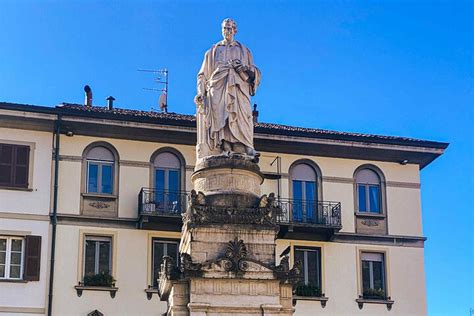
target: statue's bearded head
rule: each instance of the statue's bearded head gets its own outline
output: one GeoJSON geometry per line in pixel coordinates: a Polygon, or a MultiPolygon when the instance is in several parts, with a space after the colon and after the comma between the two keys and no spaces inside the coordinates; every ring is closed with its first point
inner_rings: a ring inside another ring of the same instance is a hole
{"type": "Polygon", "coordinates": [[[237,32],[237,25],[235,21],[229,18],[226,18],[222,23],[222,34],[224,38],[227,42],[232,42],[234,37],[237,32]]]}

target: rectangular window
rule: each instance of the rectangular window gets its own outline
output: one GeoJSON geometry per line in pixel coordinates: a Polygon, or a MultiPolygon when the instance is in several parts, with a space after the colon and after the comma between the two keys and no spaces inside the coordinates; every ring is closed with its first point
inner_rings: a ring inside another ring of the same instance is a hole
{"type": "Polygon", "coordinates": [[[168,241],[153,239],[152,260],[152,281],[153,287],[158,287],[158,281],[159,275],[161,268],[162,258],[165,256],[170,256],[178,266],[178,247],[179,243],[175,241],[168,241]]]}
{"type": "Polygon", "coordinates": [[[24,252],[25,254],[24,246],[25,248],[24,238],[16,237],[8,237],[2,236],[0,239],[0,279],[15,279],[17,280],[22,279],[24,264],[24,252]]]}
{"type": "Polygon", "coordinates": [[[383,253],[362,252],[361,256],[362,266],[362,286],[363,294],[364,298],[371,299],[386,299],[385,272],[385,259],[383,253]]]}
{"type": "Polygon", "coordinates": [[[111,275],[112,273],[111,269],[112,265],[112,242],[111,237],[86,236],[85,240],[84,251],[84,277],[89,277],[100,274],[104,274],[111,275]]]}
{"type": "Polygon", "coordinates": [[[24,145],[0,144],[0,186],[23,188],[28,188],[29,163],[30,147],[24,145]]]}
{"type": "Polygon", "coordinates": [[[89,193],[94,193],[113,194],[113,163],[102,162],[96,161],[87,161],[87,186],[86,191],[89,193]]]}
{"type": "Polygon", "coordinates": [[[317,248],[295,247],[294,256],[295,262],[299,261],[302,265],[303,279],[300,285],[297,287],[296,294],[300,296],[321,296],[321,252],[321,248],[317,248]]]}

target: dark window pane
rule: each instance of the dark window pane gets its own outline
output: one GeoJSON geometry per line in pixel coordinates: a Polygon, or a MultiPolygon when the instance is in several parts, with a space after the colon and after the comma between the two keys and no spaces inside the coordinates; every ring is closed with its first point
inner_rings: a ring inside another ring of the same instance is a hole
{"type": "Polygon", "coordinates": [[[362,261],[362,279],[363,291],[370,289],[370,268],[369,261],[362,261]]]}
{"type": "Polygon", "coordinates": [[[384,283],[383,270],[383,262],[372,262],[373,266],[373,277],[374,289],[381,289],[385,291],[384,283]]]}
{"type": "Polygon", "coordinates": [[[174,192],[178,192],[180,188],[179,187],[179,173],[181,173],[177,170],[169,170],[169,191],[174,192]]]}
{"type": "Polygon", "coordinates": [[[1,144],[3,145],[0,145],[0,163],[10,164],[12,163],[12,159],[13,147],[12,145],[1,144]]]}
{"type": "Polygon", "coordinates": [[[7,239],[0,239],[0,251],[6,251],[6,247],[7,239]]]}
{"type": "Polygon", "coordinates": [[[22,256],[21,252],[11,252],[10,260],[10,264],[15,265],[21,265],[21,260],[22,256]]]}
{"type": "Polygon", "coordinates": [[[106,241],[100,241],[99,244],[99,273],[110,273],[110,242],[106,241]]]}
{"type": "Polygon", "coordinates": [[[101,165],[102,170],[101,189],[101,193],[105,193],[110,194],[113,192],[113,166],[111,165],[101,165]]]}
{"type": "Polygon", "coordinates": [[[17,186],[26,186],[28,182],[28,168],[25,166],[16,166],[15,169],[15,183],[13,183],[17,186]]]}
{"type": "Polygon", "coordinates": [[[20,146],[16,148],[16,164],[22,165],[25,166],[28,164],[29,151],[29,147],[24,146],[20,146]]]}
{"type": "Polygon", "coordinates": [[[97,241],[86,240],[85,259],[85,275],[92,275],[96,274],[95,270],[96,242],[97,241]]]}
{"type": "Polygon", "coordinates": [[[160,273],[162,259],[164,255],[164,244],[156,241],[153,244],[153,286],[157,287],[157,280],[159,276],[159,271],[160,273]]]}
{"type": "Polygon", "coordinates": [[[366,203],[366,189],[365,185],[358,185],[358,202],[359,212],[366,212],[367,210],[366,203]]]}
{"type": "Polygon", "coordinates": [[[7,185],[12,184],[12,166],[6,165],[0,165],[0,184],[2,184],[7,185]]]}
{"type": "Polygon", "coordinates": [[[167,254],[165,255],[172,257],[176,265],[178,264],[178,255],[177,257],[178,251],[178,244],[176,243],[168,243],[167,246],[167,254]]]}
{"type": "Polygon", "coordinates": [[[21,252],[22,248],[22,244],[23,240],[17,239],[13,239],[11,245],[11,251],[21,252]]]}
{"type": "Polygon", "coordinates": [[[303,196],[302,185],[303,185],[302,181],[293,180],[293,200],[294,198],[293,205],[293,219],[296,221],[300,222],[302,221],[303,213],[303,196]]]}
{"type": "Polygon", "coordinates": [[[93,163],[88,163],[88,192],[93,192],[97,193],[98,191],[98,165],[93,163]]]}
{"type": "Polygon", "coordinates": [[[0,265],[0,277],[4,278],[5,276],[5,265],[1,264],[0,265]]]}
{"type": "Polygon", "coordinates": [[[379,186],[369,186],[369,192],[370,208],[370,212],[379,213],[380,211],[379,203],[380,199],[380,193],[379,186]]]}
{"type": "Polygon", "coordinates": [[[305,183],[304,181],[305,190],[304,194],[305,198],[305,205],[306,221],[309,222],[313,222],[315,219],[316,214],[317,216],[316,201],[316,183],[314,182],[310,182],[306,181],[305,183]]]}
{"type": "Polygon", "coordinates": [[[308,269],[308,284],[310,284],[319,288],[322,286],[320,286],[319,271],[319,255],[318,251],[307,251],[308,269]]]}
{"type": "Polygon", "coordinates": [[[11,265],[10,268],[10,278],[20,279],[20,272],[21,266],[17,265],[11,265]]]}
{"type": "Polygon", "coordinates": [[[169,192],[168,201],[169,205],[168,206],[169,211],[176,213],[180,211],[179,198],[179,171],[177,170],[169,170],[168,177],[168,183],[169,187],[168,188],[169,192]]]}
{"type": "Polygon", "coordinates": [[[159,191],[164,191],[165,189],[165,171],[161,169],[156,169],[155,174],[155,189],[159,191]]]}
{"type": "Polygon", "coordinates": [[[295,250],[294,253],[294,262],[300,262],[302,265],[302,271],[306,270],[304,268],[305,263],[304,260],[304,251],[299,250],[295,250]]]}
{"type": "Polygon", "coordinates": [[[6,252],[4,251],[0,251],[0,264],[5,264],[6,262],[6,252]]]}

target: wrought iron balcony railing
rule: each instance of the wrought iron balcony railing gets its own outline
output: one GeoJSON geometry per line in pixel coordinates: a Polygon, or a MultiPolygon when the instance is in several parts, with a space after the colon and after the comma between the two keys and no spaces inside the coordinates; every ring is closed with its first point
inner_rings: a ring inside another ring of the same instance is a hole
{"type": "Polygon", "coordinates": [[[176,191],[160,190],[149,188],[141,188],[138,198],[138,207],[139,215],[160,215],[180,217],[186,211],[187,199],[187,192],[181,191],[176,191]]]}
{"type": "MultiPolygon", "coordinates": [[[[332,227],[337,228],[341,226],[341,203],[328,201],[315,201],[291,199],[281,199],[276,201],[281,210],[277,215],[277,223],[284,225],[302,225],[332,227]]],[[[138,206],[139,216],[147,215],[158,216],[181,217],[181,214],[185,212],[187,206],[189,193],[184,191],[173,191],[159,190],[151,188],[142,188],[138,197],[138,206]]]]}
{"type": "Polygon", "coordinates": [[[341,227],[341,202],[323,201],[315,201],[291,199],[279,199],[278,201],[281,211],[276,220],[281,224],[301,224],[318,225],[332,227],[341,227]]]}

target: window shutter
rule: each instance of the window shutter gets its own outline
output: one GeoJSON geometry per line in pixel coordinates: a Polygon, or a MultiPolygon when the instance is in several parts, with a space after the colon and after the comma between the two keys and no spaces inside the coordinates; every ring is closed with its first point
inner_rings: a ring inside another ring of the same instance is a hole
{"type": "Polygon", "coordinates": [[[14,182],[14,186],[19,187],[23,187],[28,188],[28,170],[30,146],[15,146],[15,160],[14,162],[15,166],[14,175],[15,173],[14,182]]]}
{"type": "Polygon", "coordinates": [[[24,279],[30,281],[39,281],[40,268],[41,250],[41,236],[34,236],[28,235],[27,237],[26,235],[25,254],[24,279]]]}
{"type": "Polygon", "coordinates": [[[8,144],[0,144],[0,185],[10,186],[12,185],[13,165],[13,158],[12,160],[13,152],[13,146],[8,144]]]}

